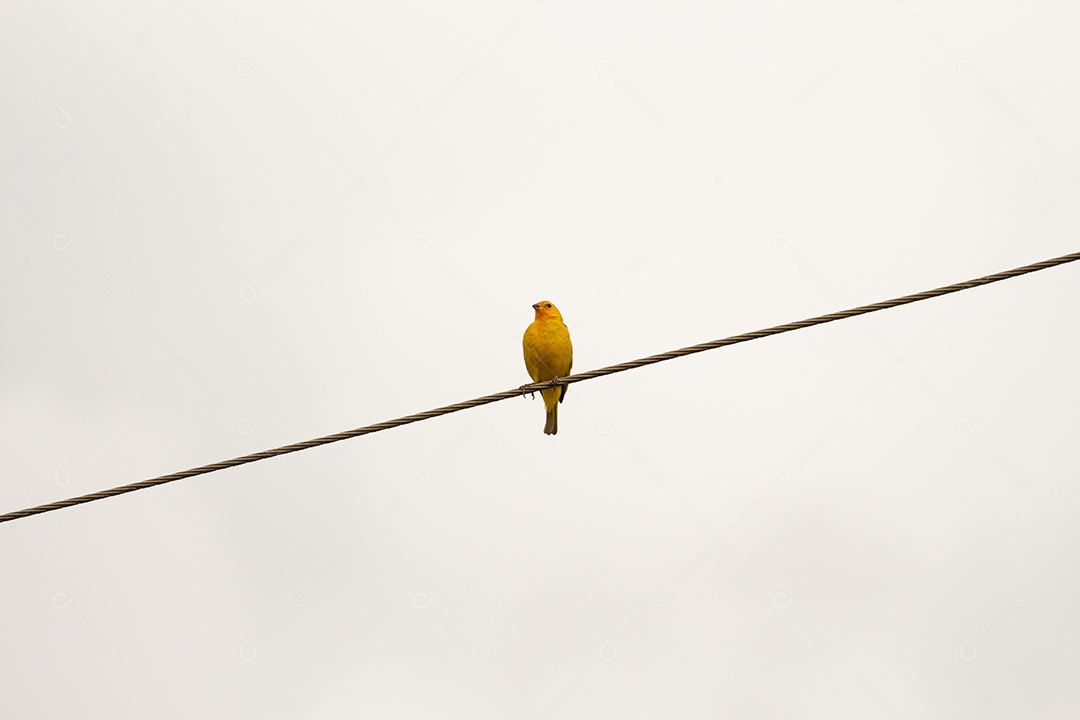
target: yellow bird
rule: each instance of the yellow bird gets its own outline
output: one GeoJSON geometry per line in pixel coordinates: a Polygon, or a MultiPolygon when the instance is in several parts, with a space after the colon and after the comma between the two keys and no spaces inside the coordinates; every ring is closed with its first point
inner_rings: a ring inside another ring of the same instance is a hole
{"type": "MultiPolygon", "coordinates": [[[[544,300],[534,304],[535,318],[524,334],[523,341],[524,360],[528,373],[535,383],[569,375],[572,367],[572,348],[569,332],[558,309],[549,301],[544,300]]],[[[541,390],[546,410],[545,434],[552,435],[557,434],[557,407],[566,395],[567,385],[541,390]]]]}

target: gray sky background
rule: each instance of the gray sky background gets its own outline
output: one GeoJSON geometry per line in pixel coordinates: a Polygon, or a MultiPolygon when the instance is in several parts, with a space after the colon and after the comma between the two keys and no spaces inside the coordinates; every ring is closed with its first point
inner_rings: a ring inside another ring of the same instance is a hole
{"type": "MultiPolygon", "coordinates": [[[[1077,250],[1080,219],[1080,6],[1056,3],[830,3],[648,7],[551,3],[228,5],[185,3],[6,5],[0,23],[4,130],[0,137],[2,511],[14,510],[440,406],[525,383],[519,340],[540,298],[563,309],[582,370],[941,285],[1077,250]]],[[[1080,493],[1077,476],[1080,267],[1068,265],[966,293],[573,385],[561,410],[559,436],[544,437],[542,402],[520,398],[330,446],[0,526],[0,710],[5,717],[813,717],[850,718],[1065,717],[1080,703],[1080,493]]]]}

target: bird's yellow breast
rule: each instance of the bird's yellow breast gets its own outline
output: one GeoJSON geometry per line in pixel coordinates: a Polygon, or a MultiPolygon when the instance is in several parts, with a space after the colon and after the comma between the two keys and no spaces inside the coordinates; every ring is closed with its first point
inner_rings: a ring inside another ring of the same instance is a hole
{"type": "Polygon", "coordinates": [[[555,319],[533,321],[526,331],[523,340],[524,359],[528,371],[534,382],[538,382],[568,375],[572,366],[572,347],[568,330],[562,321],[555,319]]]}

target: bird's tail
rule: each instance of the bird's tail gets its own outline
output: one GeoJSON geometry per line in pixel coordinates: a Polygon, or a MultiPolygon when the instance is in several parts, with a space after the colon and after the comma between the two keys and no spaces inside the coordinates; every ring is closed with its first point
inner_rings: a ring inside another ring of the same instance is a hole
{"type": "Polygon", "coordinates": [[[546,411],[546,421],[544,430],[544,434],[551,435],[557,434],[557,423],[558,405],[556,404],[546,411]]]}

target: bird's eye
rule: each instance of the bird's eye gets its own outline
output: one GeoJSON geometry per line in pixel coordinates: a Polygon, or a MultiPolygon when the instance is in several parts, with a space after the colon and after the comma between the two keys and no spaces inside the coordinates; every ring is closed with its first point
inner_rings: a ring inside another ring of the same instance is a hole
{"type": "Polygon", "coordinates": [[[545,307],[549,309],[552,307],[551,303],[547,303],[546,305],[545,303],[545,307]]]}

